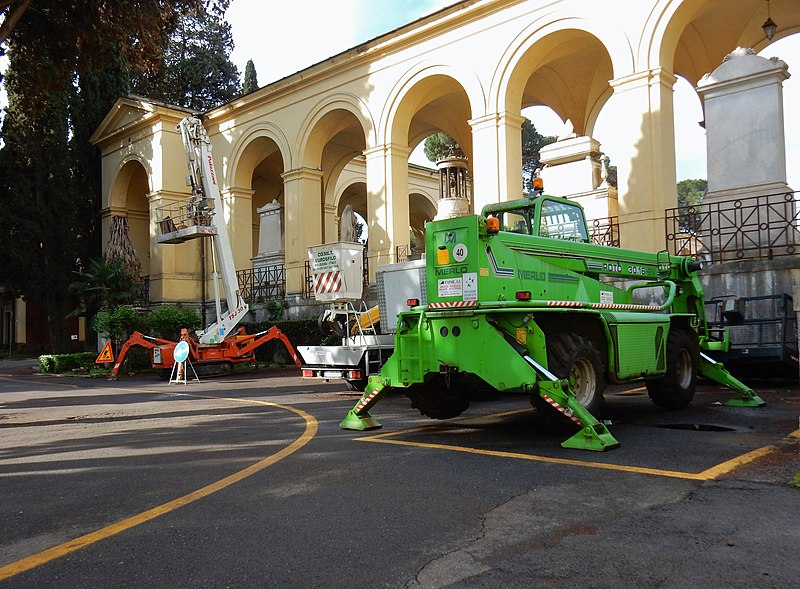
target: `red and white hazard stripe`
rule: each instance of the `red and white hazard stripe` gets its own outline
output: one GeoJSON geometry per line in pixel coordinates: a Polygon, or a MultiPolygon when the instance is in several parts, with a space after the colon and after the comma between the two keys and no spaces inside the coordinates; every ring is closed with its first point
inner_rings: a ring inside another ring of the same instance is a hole
{"type": "Polygon", "coordinates": [[[548,307],[585,307],[595,309],[635,310],[639,310],[656,311],[660,310],[660,306],[652,305],[626,304],[602,303],[593,303],[578,301],[555,301],[551,300],[546,302],[548,307]]]}
{"type": "Polygon", "coordinates": [[[637,310],[660,310],[660,306],[650,305],[628,304],[593,303],[591,304],[591,308],[604,309],[637,310]]]}
{"type": "Polygon", "coordinates": [[[582,421],[574,415],[572,409],[566,408],[547,395],[543,395],[543,399],[554,408],[563,414],[571,420],[578,425],[582,425],[582,421]]]}
{"type": "Polygon", "coordinates": [[[433,302],[428,305],[431,309],[454,308],[473,307],[477,305],[477,301],[453,301],[449,302],[433,302]]]}
{"type": "Polygon", "coordinates": [[[368,395],[367,397],[361,399],[356,407],[355,406],[354,412],[357,414],[365,408],[369,403],[378,393],[379,391],[376,390],[368,395]]]}
{"type": "Polygon", "coordinates": [[[314,287],[316,294],[325,294],[339,292],[342,287],[342,283],[341,276],[339,271],[333,271],[314,275],[314,279],[315,283],[314,287]]]}

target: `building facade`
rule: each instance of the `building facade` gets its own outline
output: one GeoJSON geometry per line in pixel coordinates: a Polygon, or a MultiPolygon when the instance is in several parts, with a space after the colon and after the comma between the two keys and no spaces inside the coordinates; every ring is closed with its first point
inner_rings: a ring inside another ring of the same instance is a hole
{"type": "MultiPolygon", "coordinates": [[[[474,212],[487,204],[521,196],[521,110],[532,105],[549,105],[565,122],[564,142],[555,150],[552,166],[571,162],[581,179],[579,189],[569,185],[570,174],[549,172],[555,181],[546,190],[558,195],[581,195],[601,203],[590,216],[618,216],[621,246],[653,251],[665,248],[664,210],[676,204],[673,86],[680,75],[695,86],[738,46],[759,50],[768,44],[761,26],[766,17],[764,0],[658,0],[600,3],[589,0],[465,0],[268,85],[233,102],[201,114],[211,139],[224,203],[222,214],[230,234],[237,269],[251,268],[258,251],[258,210],[273,201],[281,205],[283,230],[283,255],[287,296],[298,296],[304,291],[307,246],[338,240],[338,218],[347,203],[365,220],[369,237],[366,252],[371,274],[378,265],[395,261],[435,214],[435,179],[426,185],[425,171],[409,166],[409,153],[432,132],[445,131],[459,143],[468,159],[474,212]],[[594,137],[596,121],[606,107],[621,113],[613,137],[594,137]],[[605,152],[618,167],[617,191],[607,190],[598,163],[605,152]]],[[[185,154],[176,125],[188,112],[141,98],[121,98],[92,137],[102,154],[104,240],[114,216],[127,216],[131,240],[149,280],[152,302],[198,301],[202,275],[200,240],[169,246],[156,244],[157,208],[187,198],[185,154]]],[[[771,16],[781,26],[772,41],[800,30],[800,3],[790,0],[771,0],[771,16]]]]}

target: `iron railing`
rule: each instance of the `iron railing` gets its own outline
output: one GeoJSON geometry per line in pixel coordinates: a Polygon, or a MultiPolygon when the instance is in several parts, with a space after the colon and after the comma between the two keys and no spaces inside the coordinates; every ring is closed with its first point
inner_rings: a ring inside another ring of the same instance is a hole
{"type": "Polygon", "coordinates": [[[799,219],[795,191],[775,194],[704,203],[694,206],[673,208],[665,210],[665,226],[668,249],[674,254],[695,256],[710,262],[718,262],[753,259],[768,259],[800,253],[799,219]]]}
{"type": "Polygon", "coordinates": [[[267,266],[237,271],[237,278],[241,296],[247,303],[257,303],[272,300],[284,299],[286,291],[285,266],[281,264],[267,266]]]}
{"type": "Polygon", "coordinates": [[[302,297],[307,300],[313,298],[313,276],[311,270],[310,261],[306,260],[304,264],[304,275],[302,297]]]}
{"type": "Polygon", "coordinates": [[[149,275],[144,275],[146,276],[141,276],[142,286],[143,284],[142,294],[143,300],[145,304],[150,304],[151,300],[151,280],[149,275]]]}
{"type": "Polygon", "coordinates": [[[620,247],[620,241],[619,220],[617,216],[591,220],[588,221],[591,241],[596,244],[616,247],[620,247]]]}

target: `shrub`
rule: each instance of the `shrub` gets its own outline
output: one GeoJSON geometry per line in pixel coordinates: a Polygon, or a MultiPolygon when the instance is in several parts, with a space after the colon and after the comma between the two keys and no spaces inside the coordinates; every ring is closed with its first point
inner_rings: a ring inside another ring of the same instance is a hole
{"type": "Polygon", "coordinates": [[[40,372],[49,373],[63,373],[72,371],[78,369],[88,371],[95,366],[95,361],[97,354],[93,352],[80,352],[80,353],[57,355],[44,355],[39,357],[39,366],[40,372]]]}
{"type": "Polygon", "coordinates": [[[202,326],[202,319],[199,313],[195,309],[184,307],[180,305],[165,305],[156,308],[151,311],[147,317],[147,322],[149,326],[151,334],[162,338],[175,341],[179,339],[181,329],[186,327],[190,332],[202,326]]]}
{"type": "Polygon", "coordinates": [[[103,310],[98,313],[94,321],[94,328],[102,335],[108,337],[118,344],[126,339],[135,331],[140,331],[146,329],[146,319],[144,313],[139,309],[126,305],[122,305],[110,310],[103,310]]]}

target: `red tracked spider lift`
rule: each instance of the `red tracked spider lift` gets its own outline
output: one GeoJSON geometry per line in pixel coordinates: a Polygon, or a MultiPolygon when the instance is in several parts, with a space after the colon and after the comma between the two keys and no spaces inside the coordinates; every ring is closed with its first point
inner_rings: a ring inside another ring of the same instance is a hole
{"type": "MultiPolygon", "coordinates": [[[[223,211],[211,151],[211,144],[200,119],[196,117],[186,117],[178,125],[183,141],[190,174],[188,180],[193,192],[186,202],[166,205],[158,209],[159,243],[175,244],[198,238],[213,238],[213,280],[217,321],[205,329],[197,332],[198,342],[191,339],[185,329],[181,338],[189,343],[190,349],[189,359],[195,366],[208,368],[215,372],[230,372],[236,363],[255,362],[254,349],[272,339],[281,339],[299,369],[303,365],[287,337],[275,326],[261,333],[249,335],[241,328],[235,328],[249,310],[247,303],[241,298],[227,228],[224,222],[214,223],[215,211],[223,211]],[[227,305],[226,312],[222,311],[217,264],[219,262],[227,305]],[[213,208],[209,206],[209,200],[213,200],[213,208]]],[[[132,346],[139,345],[149,350],[153,368],[167,370],[173,366],[173,350],[178,342],[147,336],[136,331],[122,346],[110,378],[116,378],[127,353],[132,346]]]]}

